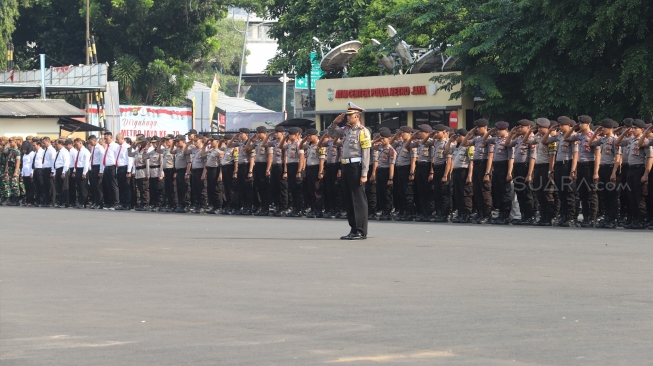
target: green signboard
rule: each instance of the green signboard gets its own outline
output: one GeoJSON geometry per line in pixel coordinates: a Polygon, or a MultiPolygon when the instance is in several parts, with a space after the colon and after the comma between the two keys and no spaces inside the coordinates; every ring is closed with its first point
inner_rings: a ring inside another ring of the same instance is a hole
{"type": "MultiPolygon", "coordinates": [[[[320,67],[320,61],[316,53],[312,51],[311,56],[312,63],[311,76],[311,89],[315,90],[316,86],[316,81],[320,79],[324,74],[324,73],[320,67]]],[[[306,74],[305,76],[301,77],[296,76],[295,81],[295,89],[308,89],[308,78],[306,74]]]]}

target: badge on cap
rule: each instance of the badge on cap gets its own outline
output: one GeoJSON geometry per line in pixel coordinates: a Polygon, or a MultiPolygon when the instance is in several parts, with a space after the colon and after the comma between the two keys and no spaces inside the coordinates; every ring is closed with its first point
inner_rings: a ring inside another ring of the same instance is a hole
{"type": "Polygon", "coordinates": [[[357,112],[364,112],[364,109],[357,106],[352,102],[348,102],[347,106],[347,110],[346,114],[353,114],[357,112]]]}

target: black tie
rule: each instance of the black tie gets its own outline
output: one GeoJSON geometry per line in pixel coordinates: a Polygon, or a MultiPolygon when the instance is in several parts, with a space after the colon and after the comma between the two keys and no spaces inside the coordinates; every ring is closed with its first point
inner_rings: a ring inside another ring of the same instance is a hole
{"type": "Polygon", "coordinates": [[[44,163],[47,151],[47,148],[46,150],[45,148],[43,157],[42,162],[43,165],[44,163]]]}
{"type": "Polygon", "coordinates": [[[59,154],[61,150],[57,151],[57,153],[55,159],[53,163],[53,167],[56,171],[57,167],[56,169],[56,164],[59,154]]]}
{"type": "Polygon", "coordinates": [[[35,154],[32,160],[33,160],[32,163],[32,170],[35,170],[35,162],[36,158],[35,160],[37,154],[36,151],[38,151],[37,149],[35,152],[35,154]]]}

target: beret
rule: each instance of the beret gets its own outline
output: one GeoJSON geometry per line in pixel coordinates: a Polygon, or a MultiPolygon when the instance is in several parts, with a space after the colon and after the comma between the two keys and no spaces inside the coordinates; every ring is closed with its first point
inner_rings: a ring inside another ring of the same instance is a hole
{"type": "Polygon", "coordinates": [[[488,126],[489,123],[487,119],[479,119],[475,121],[474,120],[474,125],[478,127],[483,127],[488,126]]]}
{"type": "Polygon", "coordinates": [[[606,128],[613,128],[613,123],[617,123],[611,119],[607,118],[605,119],[603,119],[600,123],[601,127],[606,128]]]}
{"type": "Polygon", "coordinates": [[[289,133],[292,134],[297,134],[302,132],[301,128],[297,127],[292,127],[289,129],[289,133]]]}
{"type": "Polygon", "coordinates": [[[323,130],[319,132],[319,136],[321,137],[325,135],[326,133],[327,135],[327,130],[323,130]]]}
{"type": "Polygon", "coordinates": [[[380,129],[379,131],[379,135],[384,138],[391,137],[392,135],[391,131],[388,129],[380,129]]]}
{"type": "Polygon", "coordinates": [[[177,135],[175,138],[175,140],[178,140],[185,141],[185,136],[183,135],[177,135]]]}
{"type": "Polygon", "coordinates": [[[384,131],[382,130],[392,131],[387,127],[381,127],[380,129],[379,127],[379,132],[384,131]]]}
{"type": "Polygon", "coordinates": [[[191,129],[184,135],[197,134],[197,130],[193,129],[191,129]]]}
{"type": "Polygon", "coordinates": [[[259,126],[256,128],[256,132],[259,133],[265,133],[267,132],[267,128],[264,126],[259,126]]]}
{"type": "Polygon", "coordinates": [[[558,123],[561,125],[572,125],[572,120],[566,117],[559,117],[558,119],[558,123]]]}
{"type": "Polygon", "coordinates": [[[338,138],[344,137],[344,130],[340,129],[336,129],[335,133],[336,137],[340,137],[338,138]]]}
{"type": "Polygon", "coordinates": [[[550,127],[551,123],[547,118],[538,118],[537,120],[537,124],[539,127],[543,127],[547,128],[550,127]]]}
{"type": "Polygon", "coordinates": [[[628,127],[632,127],[633,123],[633,119],[631,118],[626,118],[623,120],[624,126],[628,127]]]}
{"type": "Polygon", "coordinates": [[[579,123],[586,123],[591,124],[592,122],[592,118],[586,115],[581,115],[577,117],[579,118],[578,119],[579,123]]]}
{"type": "Polygon", "coordinates": [[[307,129],[306,132],[309,135],[317,135],[318,133],[317,129],[307,129]]]}
{"type": "Polygon", "coordinates": [[[228,140],[235,138],[234,137],[234,135],[232,134],[227,134],[223,137],[228,140]]]}
{"type": "Polygon", "coordinates": [[[249,128],[243,127],[244,128],[240,128],[239,131],[239,132],[243,133],[248,134],[251,132],[249,128]]]}
{"type": "Polygon", "coordinates": [[[554,120],[550,120],[550,127],[554,127],[558,125],[558,124],[559,123],[554,120]]]}
{"type": "Polygon", "coordinates": [[[467,135],[468,133],[468,131],[466,129],[462,128],[455,130],[456,134],[461,135],[467,135]]]}
{"type": "Polygon", "coordinates": [[[159,137],[155,135],[156,136],[151,137],[150,141],[154,143],[158,142],[159,141],[159,137]]]}
{"type": "Polygon", "coordinates": [[[499,129],[500,130],[505,130],[509,128],[509,123],[504,121],[500,121],[496,123],[495,124],[495,128],[499,129]]]}
{"type": "Polygon", "coordinates": [[[521,126],[529,126],[529,127],[534,125],[535,124],[531,121],[527,119],[523,119],[517,122],[521,126]]]}
{"type": "Polygon", "coordinates": [[[646,128],[646,123],[642,120],[638,119],[634,119],[632,123],[633,127],[644,128],[646,128]]]}
{"type": "Polygon", "coordinates": [[[438,131],[446,131],[448,127],[443,124],[436,124],[433,128],[433,130],[438,131]]]}
{"type": "Polygon", "coordinates": [[[285,128],[282,126],[275,126],[275,132],[285,132],[285,128]]]}
{"type": "Polygon", "coordinates": [[[400,129],[403,132],[411,133],[415,130],[409,126],[401,126],[400,129]]]}
{"type": "Polygon", "coordinates": [[[427,124],[422,124],[418,126],[418,128],[421,132],[425,132],[429,133],[433,130],[431,126],[427,124]]]}

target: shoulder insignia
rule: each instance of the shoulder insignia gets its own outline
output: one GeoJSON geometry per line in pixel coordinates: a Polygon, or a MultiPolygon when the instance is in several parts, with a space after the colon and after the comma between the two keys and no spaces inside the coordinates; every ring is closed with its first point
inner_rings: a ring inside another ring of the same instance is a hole
{"type": "Polygon", "coordinates": [[[467,153],[467,157],[470,159],[472,159],[474,154],[475,149],[474,146],[470,146],[472,147],[469,147],[467,153]]]}
{"type": "Polygon", "coordinates": [[[367,129],[364,128],[360,130],[360,144],[362,149],[367,149],[371,147],[371,141],[368,131],[367,133],[367,129]]]}

